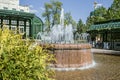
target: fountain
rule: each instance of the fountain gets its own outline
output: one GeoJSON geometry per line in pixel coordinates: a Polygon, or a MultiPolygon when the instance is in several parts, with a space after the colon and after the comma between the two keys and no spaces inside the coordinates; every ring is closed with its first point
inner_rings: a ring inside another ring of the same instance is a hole
{"type": "Polygon", "coordinates": [[[93,63],[93,60],[91,52],[91,45],[88,43],[86,43],[87,37],[86,33],[82,34],[76,34],[75,38],[77,39],[75,41],[74,39],[73,32],[73,28],[71,24],[70,24],[66,26],[64,26],[64,11],[62,8],[61,13],[60,19],[60,23],[59,25],[55,25],[52,27],[50,32],[39,32],[37,35],[37,39],[40,39],[41,42],[40,45],[45,46],[48,44],[49,44],[51,45],[47,48],[52,51],[51,52],[55,55],[56,61],[57,62],[53,63],[53,66],[52,67],[59,69],[65,70],[81,68],[81,67],[84,68],[90,67],[93,63]],[[83,42],[83,40],[86,42],[82,43],[78,42],[82,40],[83,42]]]}

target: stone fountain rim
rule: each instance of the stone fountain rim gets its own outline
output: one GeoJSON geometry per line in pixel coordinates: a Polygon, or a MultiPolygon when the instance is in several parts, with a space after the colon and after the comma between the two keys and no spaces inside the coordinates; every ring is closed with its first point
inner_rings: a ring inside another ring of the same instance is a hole
{"type": "Polygon", "coordinates": [[[78,50],[91,49],[92,48],[90,44],[88,43],[74,44],[60,44],[56,43],[52,43],[50,44],[40,44],[40,46],[45,47],[49,49],[56,50],[62,50],[60,49],[64,50],[62,49],[67,50],[78,50]]]}

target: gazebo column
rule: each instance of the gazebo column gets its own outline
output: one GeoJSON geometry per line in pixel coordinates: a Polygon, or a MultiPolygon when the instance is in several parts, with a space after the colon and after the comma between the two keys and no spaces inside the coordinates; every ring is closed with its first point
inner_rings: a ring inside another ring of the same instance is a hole
{"type": "Polygon", "coordinates": [[[107,40],[107,36],[108,34],[106,30],[105,35],[105,42],[109,41],[107,40]]]}
{"type": "Polygon", "coordinates": [[[26,38],[26,20],[24,20],[24,38],[26,38]]]}
{"type": "Polygon", "coordinates": [[[108,34],[106,30],[103,32],[103,48],[107,48],[106,44],[108,43],[107,38],[107,36],[108,34]]]}
{"type": "Polygon", "coordinates": [[[17,18],[17,33],[19,33],[19,20],[17,18]]]}
{"type": "Polygon", "coordinates": [[[102,42],[105,42],[105,37],[104,39],[105,35],[103,32],[102,36],[102,40],[103,38],[102,42]]]}
{"type": "Polygon", "coordinates": [[[30,19],[29,22],[29,37],[32,38],[32,19],[30,19]]]}
{"type": "Polygon", "coordinates": [[[1,18],[1,28],[3,28],[3,18],[1,18]]]}
{"type": "Polygon", "coordinates": [[[11,31],[11,19],[9,17],[9,28],[11,31]]]}
{"type": "Polygon", "coordinates": [[[112,34],[112,30],[110,31],[111,37],[110,41],[111,45],[111,48],[112,50],[114,45],[113,44],[113,39],[111,38],[113,38],[112,34]]]}

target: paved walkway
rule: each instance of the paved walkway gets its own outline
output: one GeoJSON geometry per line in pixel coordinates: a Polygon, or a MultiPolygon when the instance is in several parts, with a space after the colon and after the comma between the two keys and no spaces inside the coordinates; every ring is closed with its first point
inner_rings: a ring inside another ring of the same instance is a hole
{"type": "Polygon", "coordinates": [[[111,50],[99,49],[92,48],[92,52],[94,53],[98,53],[109,54],[120,55],[120,51],[111,50]]]}

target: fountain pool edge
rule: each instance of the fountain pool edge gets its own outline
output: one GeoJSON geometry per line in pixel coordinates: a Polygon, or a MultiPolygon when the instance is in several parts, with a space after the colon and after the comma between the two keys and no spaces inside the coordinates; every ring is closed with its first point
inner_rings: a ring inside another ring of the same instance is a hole
{"type": "Polygon", "coordinates": [[[77,68],[57,68],[49,67],[52,69],[58,71],[69,71],[82,70],[87,69],[95,67],[96,63],[97,62],[93,61],[92,64],[85,66],[77,68]]]}

